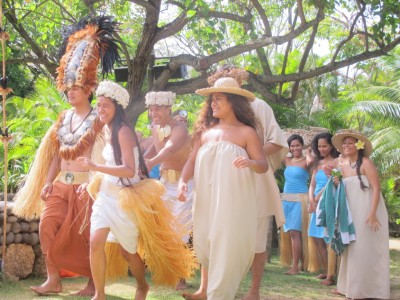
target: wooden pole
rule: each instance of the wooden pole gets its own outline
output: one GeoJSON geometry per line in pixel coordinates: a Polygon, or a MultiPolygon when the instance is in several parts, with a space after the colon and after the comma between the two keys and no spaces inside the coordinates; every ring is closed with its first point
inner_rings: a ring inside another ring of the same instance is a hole
{"type": "Polygon", "coordinates": [[[6,240],[6,233],[7,215],[8,185],[8,145],[11,138],[9,135],[7,125],[6,102],[7,95],[13,90],[7,88],[6,65],[6,47],[5,42],[9,39],[9,35],[3,29],[3,21],[2,0],[0,0],[0,37],[2,49],[2,77],[0,81],[0,92],[2,96],[2,110],[3,116],[1,132],[1,136],[0,138],[4,146],[4,192],[3,190],[4,198],[4,208],[3,215],[4,213],[3,224],[3,232],[2,255],[2,259],[0,267],[3,271],[5,267],[6,240]]]}

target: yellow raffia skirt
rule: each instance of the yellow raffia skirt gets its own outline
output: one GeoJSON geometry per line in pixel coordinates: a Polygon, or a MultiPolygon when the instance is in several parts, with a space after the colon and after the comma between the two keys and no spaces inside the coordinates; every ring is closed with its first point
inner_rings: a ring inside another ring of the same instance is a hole
{"type": "MultiPolygon", "coordinates": [[[[187,233],[188,229],[178,223],[165,203],[161,198],[165,192],[165,187],[157,180],[149,179],[145,179],[130,187],[123,188],[119,193],[119,203],[122,209],[129,212],[133,211],[136,216],[136,221],[132,220],[137,224],[139,230],[138,253],[141,257],[146,265],[152,276],[152,281],[157,285],[176,286],[180,279],[185,278],[190,278],[193,274],[198,265],[195,259],[194,252],[182,241],[182,237],[187,233]]],[[[106,243],[107,269],[107,278],[111,279],[115,279],[127,276],[128,272],[128,266],[120,253],[118,244],[112,243],[106,243]]],[[[95,199],[101,183],[101,176],[96,176],[92,181],[88,188],[89,194],[95,199]]]]}

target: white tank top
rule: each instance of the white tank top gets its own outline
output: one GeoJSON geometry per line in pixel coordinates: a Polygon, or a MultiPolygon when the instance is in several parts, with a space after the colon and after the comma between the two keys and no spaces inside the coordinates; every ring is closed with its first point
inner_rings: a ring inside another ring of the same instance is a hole
{"type": "MultiPolygon", "coordinates": [[[[102,155],[106,162],[107,167],[108,166],[116,166],[112,145],[108,143],[107,142],[102,152],[102,155]]],[[[140,181],[140,178],[138,174],[139,166],[139,158],[138,147],[134,147],[132,151],[135,159],[135,173],[134,177],[130,178],[124,179],[124,183],[128,185],[128,181],[132,184],[140,181]]],[[[113,184],[122,186],[123,185],[120,180],[120,178],[112,175],[106,174],[105,173],[103,179],[108,182],[113,184]]]]}

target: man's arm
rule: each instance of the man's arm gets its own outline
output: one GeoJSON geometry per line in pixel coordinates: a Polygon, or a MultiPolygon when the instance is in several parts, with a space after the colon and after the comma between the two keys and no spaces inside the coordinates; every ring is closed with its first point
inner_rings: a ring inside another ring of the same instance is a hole
{"type": "Polygon", "coordinates": [[[263,151],[265,155],[265,156],[269,156],[280,151],[280,150],[284,148],[283,146],[275,144],[270,142],[266,142],[263,147],[263,151]]]}
{"type": "Polygon", "coordinates": [[[149,170],[156,165],[161,163],[168,159],[171,155],[181,149],[187,141],[188,134],[186,128],[182,126],[175,126],[172,130],[171,135],[169,139],[165,145],[153,158],[146,160],[146,165],[149,170]]]}

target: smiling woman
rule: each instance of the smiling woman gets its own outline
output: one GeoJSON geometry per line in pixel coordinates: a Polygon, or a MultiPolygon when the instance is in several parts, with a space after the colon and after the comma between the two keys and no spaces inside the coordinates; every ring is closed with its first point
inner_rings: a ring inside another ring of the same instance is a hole
{"type": "MultiPolygon", "coordinates": [[[[355,227],[356,240],[346,247],[341,260],[337,288],[338,292],[349,298],[367,298],[390,299],[389,260],[389,243],[388,216],[385,204],[381,194],[378,174],[375,165],[368,157],[372,152],[372,145],[368,138],[355,130],[341,130],[335,134],[332,140],[335,147],[340,150],[342,154],[340,166],[353,223],[355,227]],[[372,279],[370,275],[371,270],[375,271],[372,279]]],[[[335,184],[339,183],[340,178],[335,178],[335,184]]]]}
{"type": "Polygon", "coordinates": [[[196,199],[193,211],[193,242],[197,257],[202,264],[203,280],[199,291],[194,294],[183,294],[186,299],[200,298],[217,299],[234,299],[237,290],[241,281],[251,265],[256,249],[257,218],[255,178],[255,173],[265,173],[269,167],[264,155],[260,139],[256,131],[256,125],[255,116],[249,102],[254,99],[254,95],[250,92],[241,88],[234,78],[222,77],[215,82],[213,87],[197,90],[197,93],[208,97],[196,125],[194,138],[195,144],[191,155],[184,168],[179,182],[178,193],[178,199],[185,201],[187,196],[187,185],[190,178],[194,175],[196,199]],[[236,221],[241,218],[240,224],[236,221]],[[226,255],[228,250],[230,255],[226,255]]]}

